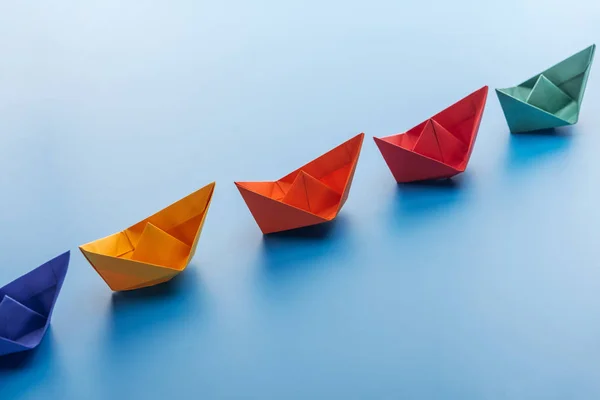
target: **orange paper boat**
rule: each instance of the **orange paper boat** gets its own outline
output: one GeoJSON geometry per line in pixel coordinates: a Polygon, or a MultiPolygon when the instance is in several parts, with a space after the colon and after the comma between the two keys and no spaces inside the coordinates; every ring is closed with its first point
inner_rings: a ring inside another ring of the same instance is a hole
{"type": "Polygon", "coordinates": [[[154,285],[168,281],[185,269],[194,254],[211,200],[215,185],[213,182],[153,215],[122,231],[79,247],[85,257],[113,291],[121,291],[137,289],[154,285]]]}
{"type": "Polygon", "coordinates": [[[333,220],[338,215],[348,196],[362,145],[364,132],[353,138],[289,174],[277,181],[261,182],[235,182],[242,196],[261,230],[265,234],[314,225],[333,220]]]}
{"type": "Polygon", "coordinates": [[[408,131],[404,133],[381,138],[374,138],[377,145],[397,182],[401,183],[433,179],[449,178],[465,171],[471,155],[485,106],[488,90],[487,85],[471,94],[408,131]]]}

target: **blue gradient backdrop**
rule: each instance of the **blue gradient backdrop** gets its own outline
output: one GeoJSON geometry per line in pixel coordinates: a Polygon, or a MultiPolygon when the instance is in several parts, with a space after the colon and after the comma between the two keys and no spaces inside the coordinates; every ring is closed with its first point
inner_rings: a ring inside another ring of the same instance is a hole
{"type": "Polygon", "coordinates": [[[70,248],[72,264],[47,337],[38,349],[17,362],[4,363],[0,369],[0,399],[346,399],[600,399],[600,276],[598,235],[600,219],[600,59],[592,70],[579,124],[554,134],[510,136],[495,94],[491,91],[468,172],[448,185],[397,186],[371,138],[404,131],[481,86],[502,87],[514,85],[600,39],[600,11],[595,1],[513,0],[490,2],[464,0],[423,2],[371,1],[175,1],[61,0],[50,2],[5,0],[0,3],[0,282],[5,283],[70,248]],[[198,249],[190,267],[172,283],[133,294],[112,294],[77,250],[78,245],[120,230],[215,179],[218,185],[198,249]],[[310,235],[263,238],[232,181],[276,179],[363,130],[367,135],[350,196],[336,224],[310,235]]]}

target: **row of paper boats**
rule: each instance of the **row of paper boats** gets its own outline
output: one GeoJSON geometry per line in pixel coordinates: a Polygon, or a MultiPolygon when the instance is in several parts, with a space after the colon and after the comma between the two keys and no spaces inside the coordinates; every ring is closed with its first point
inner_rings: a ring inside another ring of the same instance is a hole
{"type": "MultiPolygon", "coordinates": [[[[211,201],[215,185],[211,183],[153,215],[117,233],[81,246],[80,251],[113,291],[133,290],[166,282],[184,270],[193,257],[211,201]]],[[[261,230],[265,234],[294,229],[331,221],[336,217],[347,200],[364,138],[362,133],[276,181],[258,182],[236,182],[237,187],[261,230]]],[[[484,109],[488,90],[487,85],[404,133],[374,139],[396,181],[403,182],[449,178],[466,170],[475,141],[484,109]]],[[[515,87],[496,90],[511,132],[527,132],[573,124],[577,121],[595,49],[593,45],[515,87]]],[[[70,255],[67,251],[0,289],[0,356],[34,348],[40,343],[48,327],[53,309],[67,272],[70,255]]]]}

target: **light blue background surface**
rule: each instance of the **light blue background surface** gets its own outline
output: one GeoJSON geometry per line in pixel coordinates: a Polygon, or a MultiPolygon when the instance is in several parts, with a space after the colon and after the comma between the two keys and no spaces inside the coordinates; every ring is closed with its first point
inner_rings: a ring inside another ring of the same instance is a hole
{"type": "Polygon", "coordinates": [[[510,136],[496,97],[491,89],[469,170],[449,186],[397,186],[371,138],[406,130],[487,83],[490,89],[515,85],[600,39],[600,11],[595,1],[515,0],[482,3],[468,0],[422,2],[370,1],[172,1],[64,0],[45,2],[26,0],[0,2],[0,283],[5,283],[70,248],[71,265],[47,338],[18,366],[0,368],[0,399],[336,399],[591,399],[600,397],[600,276],[598,235],[600,218],[600,65],[593,66],[579,124],[556,135],[510,136]],[[215,179],[218,185],[196,255],[188,270],[170,284],[136,294],[113,294],[80,254],[76,246],[118,231],[215,179]],[[367,134],[350,196],[337,222],[321,237],[263,237],[232,181],[277,179],[361,131],[367,134]]]}

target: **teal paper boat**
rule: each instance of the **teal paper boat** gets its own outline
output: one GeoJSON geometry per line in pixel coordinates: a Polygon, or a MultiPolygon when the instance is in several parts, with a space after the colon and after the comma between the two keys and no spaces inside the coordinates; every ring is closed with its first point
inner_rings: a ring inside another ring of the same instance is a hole
{"type": "Polygon", "coordinates": [[[517,86],[505,89],[496,89],[497,94],[510,130],[513,133],[528,132],[575,124],[578,120],[582,101],[595,50],[595,44],[577,53],[517,86]]]}

